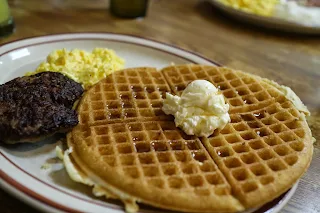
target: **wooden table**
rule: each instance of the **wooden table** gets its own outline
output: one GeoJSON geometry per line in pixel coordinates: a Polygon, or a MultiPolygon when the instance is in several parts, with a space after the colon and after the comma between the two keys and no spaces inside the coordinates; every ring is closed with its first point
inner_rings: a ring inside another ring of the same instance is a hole
{"type": "MultiPolygon", "coordinates": [[[[308,172],[304,175],[294,196],[281,212],[300,212],[311,213],[320,212],[320,85],[320,37],[310,36],[294,35],[265,30],[240,23],[220,13],[208,3],[197,0],[153,0],[150,5],[148,16],[144,19],[122,19],[114,17],[108,12],[108,1],[98,0],[71,0],[67,1],[59,0],[8,0],[16,23],[16,32],[7,38],[0,40],[0,44],[18,39],[55,33],[78,32],[113,32],[134,34],[180,46],[191,51],[195,51],[229,67],[240,69],[272,79],[280,83],[291,87],[308,107],[312,114],[308,121],[314,136],[318,141],[315,145],[314,157],[308,172]]],[[[0,191],[0,212],[13,212],[34,213],[38,211],[8,195],[5,191],[0,191]]]]}

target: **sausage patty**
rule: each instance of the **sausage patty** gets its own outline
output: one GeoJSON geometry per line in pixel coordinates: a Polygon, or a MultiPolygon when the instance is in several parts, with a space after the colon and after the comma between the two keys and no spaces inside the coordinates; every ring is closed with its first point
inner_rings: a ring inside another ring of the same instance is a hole
{"type": "Polygon", "coordinates": [[[59,73],[51,72],[43,72],[30,76],[18,77],[0,86],[0,141],[8,143],[36,141],[53,134],[57,132],[65,132],[69,130],[73,127],[78,124],[78,120],[76,111],[72,109],[73,103],[83,94],[83,89],[80,84],[59,73]]]}

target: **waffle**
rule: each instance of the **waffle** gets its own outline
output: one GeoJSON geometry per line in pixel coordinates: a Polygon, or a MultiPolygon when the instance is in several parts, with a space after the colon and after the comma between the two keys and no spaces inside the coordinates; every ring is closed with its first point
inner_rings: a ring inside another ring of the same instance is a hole
{"type": "Polygon", "coordinates": [[[169,67],[162,70],[173,92],[179,95],[191,81],[198,79],[208,80],[221,90],[230,106],[229,114],[231,118],[231,122],[208,138],[202,138],[202,142],[232,187],[234,196],[247,208],[259,206],[273,199],[286,191],[296,182],[309,166],[312,156],[313,149],[311,132],[306,122],[304,114],[298,111],[292,102],[287,99],[278,89],[259,77],[230,69],[196,65],[182,66],[169,67]]]}
{"type": "Polygon", "coordinates": [[[166,209],[193,212],[233,212],[260,206],[277,197],[291,187],[305,171],[309,165],[312,155],[311,133],[304,116],[276,87],[257,77],[238,71],[210,66],[188,65],[167,67],[159,72],[152,68],[133,68],[114,73],[91,88],[82,99],[78,107],[79,123],[68,135],[68,146],[73,148],[72,158],[79,168],[99,186],[106,189],[115,198],[121,199],[126,205],[126,211],[137,211],[136,201],[166,209]],[[175,126],[172,116],[165,115],[161,110],[163,93],[168,92],[179,95],[192,80],[207,79],[221,90],[230,106],[231,122],[208,138],[199,138],[187,135],[175,126]]]}
{"type": "Polygon", "coordinates": [[[138,119],[147,120],[171,120],[172,118],[164,113],[161,109],[162,107],[162,99],[166,92],[170,92],[170,88],[166,82],[164,76],[154,68],[142,67],[144,68],[130,69],[126,69],[126,71],[115,72],[111,74],[106,78],[102,80],[87,92],[81,100],[78,108],[79,118],[79,124],[91,124],[95,125],[103,123],[118,123],[124,121],[134,121],[138,119]]]}
{"type": "Polygon", "coordinates": [[[232,195],[230,186],[198,138],[187,135],[175,126],[173,121],[142,121],[134,122],[92,126],[77,126],[68,137],[68,146],[74,148],[72,155],[78,165],[91,177],[98,176],[94,181],[104,188],[108,189],[126,203],[127,212],[133,208],[135,201],[142,202],[157,207],[174,210],[199,212],[211,212],[215,211],[231,212],[243,209],[242,205],[232,195]]]}

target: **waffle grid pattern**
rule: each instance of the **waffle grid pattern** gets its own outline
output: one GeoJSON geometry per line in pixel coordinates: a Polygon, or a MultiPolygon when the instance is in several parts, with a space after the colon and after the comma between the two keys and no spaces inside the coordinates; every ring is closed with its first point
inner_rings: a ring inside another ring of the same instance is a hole
{"type": "Polygon", "coordinates": [[[306,130],[303,122],[300,118],[300,113],[276,88],[240,72],[231,71],[227,69],[196,65],[168,67],[159,72],[151,68],[128,69],[124,72],[117,72],[92,88],[82,100],[79,108],[80,124],[73,130],[73,134],[80,136],[88,149],[97,149],[98,156],[112,168],[119,170],[124,176],[133,180],[142,181],[148,186],[175,193],[190,193],[208,199],[214,197],[214,201],[219,198],[228,196],[232,199],[236,196],[246,208],[263,204],[263,200],[250,205],[250,194],[256,197],[267,187],[276,188],[278,175],[297,164],[305,147],[306,130]],[[211,82],[220,89],[230,106],[230,112],[231,122],[208,138],[198,138],[188,135],[174,126],[173,117],[165,115],[162,111],[162,99],[167,91],[179,95],[192,80],[203,79],[211,82]]]}
{"type": "Polygon", "coordinates": [[[79,120],[79,124],[96,124],[104,122],[107,123],[116,123],[124,120],[133,121],[137,119],[154,120],[171,120],[170,116],[168,116],[161,110],[162,106],[162,98],[166,92],[170,92],[170,89],[166,83],[161,73],[152,68],[142,68],[138,70],[130,69],[125,72],[116,72],[107,77],[107,78],[90,90],[83,100],[84,104],[80,104],[78,111],[80,115],[79,120]]]}
{"type": "Polygon", "coordinates": [[[126,176],[135,179],[142,179],[151,185],[162,189],[167,188],[174,190],[193,192],[198,195],[209,196],[212,192],[218,196],[231,194],[230,186],[198,138],[187,135],[175,127],[174,123],[165,121],[151,122],[133,122],[122,124],[113,124],[98,126],[83,127],[80,131],[88,147],[97,147],[99,154],[108,165],[114,168],[121,169],[126,176]]]}
{"type": "Polygon", "coordinates": [[[172,90],[179,95],[191,81],[198,79],[204,79],[211,82],[221,90],[230,106],[231,123],[227,124],[225,128],[214,133],[211,137],[202,140],[213,158],[238,194],[243,196],[258,189],[263,189],[264,185],[274,184],[277,172],[285,170],[297,163],[299,158],[299,154],[304,148],[305,131],[299,118],[300,114],[291,103],[274,88],[268,85],[264,85],[251,77],[231,72],[227,70],[218,71],[216,68],[203,66],[185,66],[181,67],[177,66],[163,71],[172,90]]]}
{"type": "MultiPolygon", "coordinates": [[[[210,81],[212,83],[221,90],[226,99],[227,103],[230,105],[230,109],[229,113],[238,113],[252,111],[268,106],[272,101],[272,97],[276,98],[279,94],[272,89],[268,90],[263,88],[259,82],[251,77],[246,75],[240,77],[235,73],[227,69],[217,70],[216,68],[208,66],[181,66],[183,67],[176,66],[176,67],[165,68],[163,72],[170,86],[174,93],[180,95],[189,83],[195,80],[201,79],[210,81]],[[245,108],[242,106],[246,106],[245,108]]],[[[283,101],[286,99],[280,99],[277,101],[283,101]]]]}
{"type": "MultiPolygon", "coordinates": [[[[287,109],[283,109],[280,105],[275,104],[265,108],[262,112],[250,114],[231,115],[231,123],[214,136],[207,139],[207,144],[214,149],[213,157],[219,161],[223,166],[225,174],[238,186],[240,186],[243,195],[265,185],[273,183],[274,179],[273,173],[284,170],[292,166],[298,161],[298,157],[297,152],[303,151],[304,145],[302,139],[304,136],[304,131],[296,116],[289,113],[287,109]],[[277,114],[273,109],[278,105],[277,114]]],[[[294,114],[299,113],[294,110],[294,114]]]]}

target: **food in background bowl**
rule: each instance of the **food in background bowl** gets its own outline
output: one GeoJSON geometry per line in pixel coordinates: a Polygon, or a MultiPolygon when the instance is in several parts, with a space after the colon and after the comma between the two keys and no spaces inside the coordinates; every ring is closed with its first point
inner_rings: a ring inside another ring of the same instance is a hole
{"type": "Polygon", "coordinates": [[[307,26],[320,27],[320,3],[316,0],[303,1],[297,0],[256,0],[252,1],[248,0],[216,0],[225,5],[244,12],[262,16],[278,18],[286,21],[296,23],[307,26]]]}
{"type": "Polygon", "coordinates": [[[275,7],[278,3],[280,1],[276,0],[256,0],[252,1],[240,0],[217,0],[220,2],[226,5],[233,7],[234,9],[238,9],[243,11],[246,12],[264,16],[271,16],[273,12],[275,7]]]}

